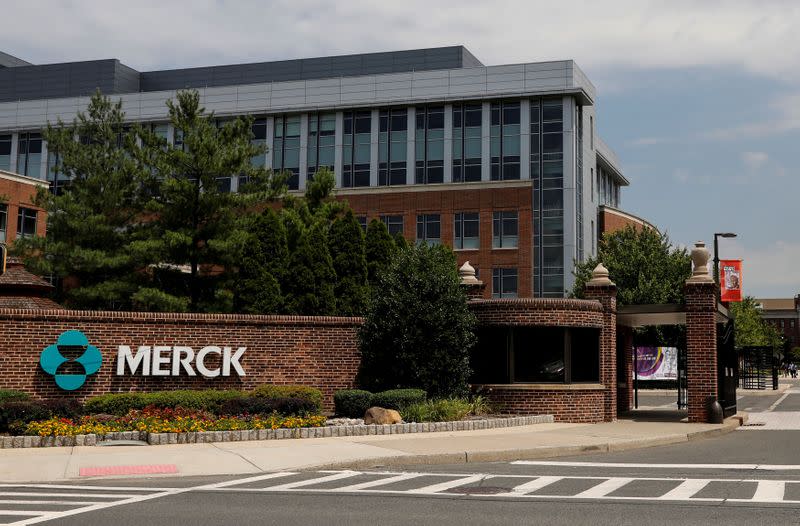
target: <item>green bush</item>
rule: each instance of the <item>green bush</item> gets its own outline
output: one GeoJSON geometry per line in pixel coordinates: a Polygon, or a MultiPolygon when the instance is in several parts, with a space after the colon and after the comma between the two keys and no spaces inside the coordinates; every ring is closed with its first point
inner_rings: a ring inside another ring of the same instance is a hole
{"type": "Polygon", "coordinates": [[[274,385],[266,384],[255,388],[249,395],[252,396],[270,399],[285,398],[296,398],[306,400],[314,405],[318,414],[322,411],[322,392],[318,389],[311,387],[299,385],[274,385]]]}
{"type": "Polygon", "coordinates": [[[407,406],[425,401],[427,395],[425,391],[420,389],[393,389],[374,394],[370,402],[370,406],[376,406],[389,409],[394,409],[398,411],[407,406]]]}
{"type": "Polygon", "coordinates": [[[27,393],[20,391],[4,389],[0,389],[0,405],[7,402],[16,401],[21,401],[28,400],[31,398],[27,393]]]}
{"type": "Polygon", "coordinates": [[[335,414],[351,418],[362,418],[367,410],[371,405],[371,402],[374,395],[368,391],[355,389],[351,390],[343,390],[334,393],[335,414]]]}
{"type": "Polygon", "coordinates": [[[248,396],[243,391],[235,390],[177,390],[146,393],[125,393],[101,395],[87,400],[84,406],[85,414],[96,414],[101,413],[117,415],[125,415],[132,409],[142,409],[148,406],[154,406],[160,408],[174,408],[178,407],[216,412],[227,401],[248,396]]]}
{"type": "Polygon", "coordinates": [[[21,434],[21,430],[31,421],[44,420],[55,417],[73,418],[79,415],[81,411],[80,403],[70,400],[16,400],[0,404],[0,432],[8,431],[14,434],[21,434]]]}
{"type": "Polygon", "coordinates": [[[429,400],[408,405],[404,408],[400,410],[403,420],[407,422],[438,422],[462,420],[466,416],[472,413],[473,403],[466,399],[462,398],[443,399],[429,400]]]}

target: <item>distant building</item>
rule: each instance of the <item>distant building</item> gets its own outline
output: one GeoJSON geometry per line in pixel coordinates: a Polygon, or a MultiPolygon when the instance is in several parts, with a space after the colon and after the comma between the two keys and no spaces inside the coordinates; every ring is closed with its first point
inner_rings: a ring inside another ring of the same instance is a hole
{"type": "Polygon", "coordinates": [[[776,328],[779,332],[789,344],[789,348],[800,347],[800,294],[792,298],[757,299],[756,301],[761,307],[761,312],[762,318],[769,324],[776,328]]]}
{"type": "MultiPolygon", "coordinates": [[[[138,72],[116,59],[37,65],[0,53],[0,168],[48,182],[55,193],[70,182],[67,174],[54,173],[55,156],[40,135],[47,122],[72,121],[95,89],[122,101],[127,120],[146,123],[173,144],[181,139],[167,122],[166,102],[181,88],[199,89],[202,104],[222,121],[241,115],[254,116],[253,140],[268,147],[270,152],[252,162],[289,173],[290,189],[302,192],[316,171],[327,166],[336,174],[337,195],[349,201],[363,225],[375,218],[410,240],[452,245],[461,264],[469,260],[487,284],[486,297],[561,297],[572,288],[574,264],[596,254],[600,233],[629,224],[644,226],[644,221],[621,211],[621,187],[629,185],[615,153],[597,136],[596,89],[573,60],[486,66],[462,46],[439,48],[169,70],[138,72]]],[[[239,188],[238,175],[220,177],[220,186],[234,192],[239,188]]]]}
{"type": "Polygon", "coordinates": [[[46,215],[44,211],[33,203],[38,188],[47,188],[47,182],[35,178],[23,176],[6,171],[0,170],[0,242],[11,244],[16,238],[35,235],[44,236],[46,228],[46,215]]]}

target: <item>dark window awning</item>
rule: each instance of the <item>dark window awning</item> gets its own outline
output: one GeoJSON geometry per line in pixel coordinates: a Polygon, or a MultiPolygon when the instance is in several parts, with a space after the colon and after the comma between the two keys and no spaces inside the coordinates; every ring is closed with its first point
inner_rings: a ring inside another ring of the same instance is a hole
{"type": "MultiPolygon", "coordinates": [[[[636,327],[666,325],[684,325],[686,321],[685,305],[679,304],[653,304],[649,305],[631,305],[619,306],[617,309],[617,325],[636,328],[636,327]]],[[[724,323],[728,321],[729,317],[728,311],[723,305],[718,303],[717,314],[716,312],[717,323],[724,323]]]]}

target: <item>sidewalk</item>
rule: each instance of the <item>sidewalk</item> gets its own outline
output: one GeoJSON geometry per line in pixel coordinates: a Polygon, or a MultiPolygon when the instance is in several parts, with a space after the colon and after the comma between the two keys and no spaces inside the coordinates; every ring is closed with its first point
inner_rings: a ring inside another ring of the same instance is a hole
{"type": "Polygon", "coordinates": [[[500,461],[553,457],[591,452],[607,452],[678,443],[722,434],[734,430],[741,422],[734,416],[721,425],[672,422],[644,422],[622,419],[612,423],[590,424],[556,423],[486,430],[399,435],[376,435],[372,436],[149,446],[125,446],[0,449],[0,482],[39,482],[86,478],[79,475],[80,468],[128,466],[174,466],[181,476],[218,475],[242,475],[273,471],[336,467],[364,468],[377,466],[500,461]]]}

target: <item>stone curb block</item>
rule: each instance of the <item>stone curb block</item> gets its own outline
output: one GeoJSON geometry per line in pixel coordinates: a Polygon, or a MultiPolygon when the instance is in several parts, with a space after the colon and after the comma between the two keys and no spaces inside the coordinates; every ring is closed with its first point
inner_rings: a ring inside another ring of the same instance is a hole
{"type": "MultiPolygon", "coordinates": [[[[70,436],[47,437],[29,436],[8,436],[0,437],[0,449],[42,447],[96,446],[98,442],[108,440],[140,440],[152,445],[249,441],[300,438],[344,437],[355,436],[402,434],[478,430],[505,427],[512,427],[554,422],[553,415],[535,415],[531,416],[450,422],[331,426],[312,428],[274,429],[175,433],[117,432],[100,435],[93,434],[70,436]]],[[[734,424],[726,422],[726,427],[705,432],[691,434],[690,440],[711,434],[724,433],[734,424]]]]}

